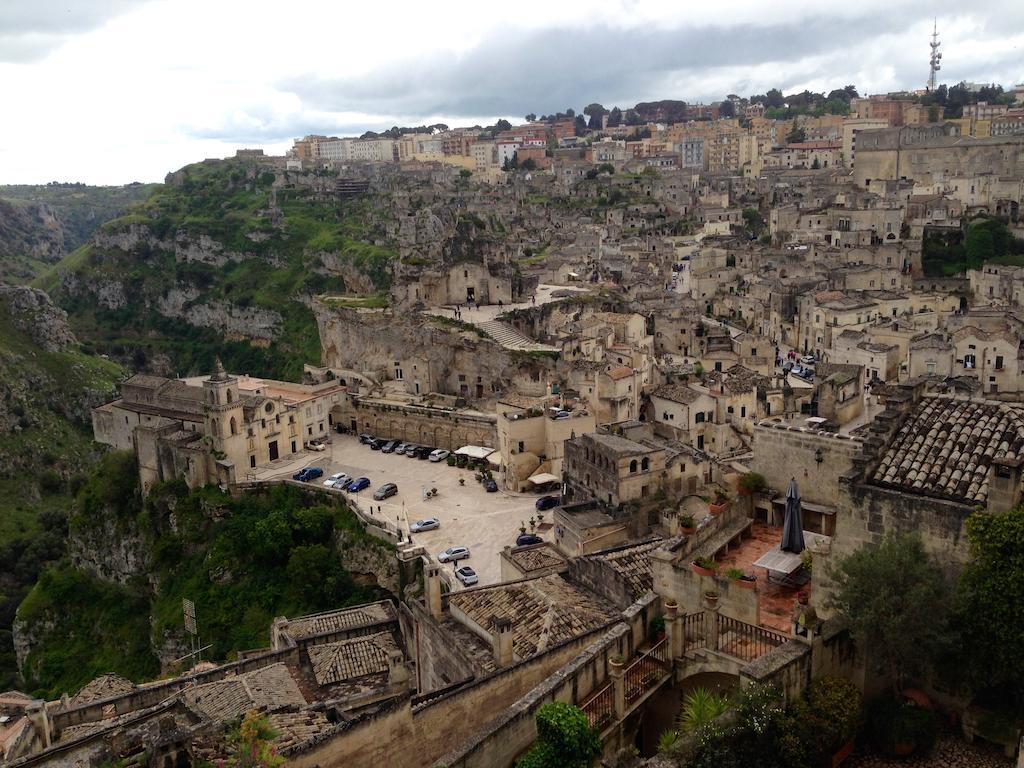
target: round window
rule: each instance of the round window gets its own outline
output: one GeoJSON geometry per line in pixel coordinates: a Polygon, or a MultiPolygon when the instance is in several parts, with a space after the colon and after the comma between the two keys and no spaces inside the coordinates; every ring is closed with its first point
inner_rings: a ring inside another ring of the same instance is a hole
{"type": "Polygon", "coordinates": [[[273,403],[269,402],[265,404],[265,410],[268,414],[273,412],[273,403]]]}

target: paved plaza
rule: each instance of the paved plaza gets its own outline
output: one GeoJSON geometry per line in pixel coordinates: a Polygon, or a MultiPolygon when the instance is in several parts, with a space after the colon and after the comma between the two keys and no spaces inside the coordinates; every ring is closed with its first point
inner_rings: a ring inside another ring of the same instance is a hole
{"type": "MultiPolygon", "coordinates": [[[[343,494],[362,509],[401,527],[404,535],[408,533],[410,523],[422,518],[435,517],[442,523],[439,529],[412,535],[412,540],[434,555],[451,546],[460,545],[470,547],[471,557],[459,564],[471,565],[479,576],[481,585],[500,582],[499,552],[506,546],[513,545],[521,524],[526,524],[535,512],[536,494],[489,493],[474,479],[475,471],[448,466],[444,461],[438,463],[373,451],[352,436],[334,434],[326,452],[320,453],[306,451],[295,459],[264,468],[256,473],[256,480],[286,479],[305,466],[318,466],[324,470],[324,476],[310,484],[322,488],[323,479],[336,472],[370,478],[371,487],[356,494],[343,494]],[[387,481],[398,484],[399,494],[380,502],[372,500],[373,491],[387,481]],[[423,491],[437,487],[438,495],[430,500],[423,499],[423,491]],[[459,478],[466,480],[460,487],[459,478]]],[[[450,575],[445,575],[453,588],[462,588],[450,575]]],[[[444,568],[449,572],[454,568],[449,565],[444,568]]]]}

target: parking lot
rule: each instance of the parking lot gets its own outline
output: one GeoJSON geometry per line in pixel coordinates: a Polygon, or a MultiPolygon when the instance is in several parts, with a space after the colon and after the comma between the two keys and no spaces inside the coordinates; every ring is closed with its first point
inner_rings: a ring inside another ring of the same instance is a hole
{"type": "MultiPolygon", "coordinates": [[[[262,480],[289,477],[304,466],[321,466],[325,475],[310,484],[321,488],[324,479],[336,472],[368,477],[372,486],[356,494],[344,494],[362,509],[398,524],[406,535],[412,522],[427,517],[437,517],[441,524],[439,529],[411,535],[413,541],[425,547],[433,556],[451,546],[467,546],[472,556],[458,565],[471,565],[478,575],[480,585],[500,582],[500,552],[505,546],[513,545],[521,524],[529,525],[528,521],[534,513],[537,496],[507,493],[502,490],[490,494],[474,479],[475,471],[393,454],[383,454],[359,443],[354,436],[334,434],[325,453],[306,452],[294,460],[268,467],[256,474],[262,480]],[[398,485],[398,494],[380,502],[373,500],[373,491],[388,481],[398,485]],[[437,496],[428,500],[423,498],[424,491],[437,488],[437,496]],[[459,478],[465,479],[465,485],[460,487],[459,478]]],[[[446,578],[455,590],[462,586],[450,575],[455,566],[445,565],[446,578]]],[[[551,521],[551,512],[547,512],[544,519],[551,521]]]]}

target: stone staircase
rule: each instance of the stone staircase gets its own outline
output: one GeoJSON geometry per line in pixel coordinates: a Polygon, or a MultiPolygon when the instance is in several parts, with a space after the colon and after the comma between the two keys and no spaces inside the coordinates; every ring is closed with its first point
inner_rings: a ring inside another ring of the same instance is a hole
{"type": "Polygon", "coordinates": [[[544,345],[534,341],[504,321],[496,320],[489,320],[474,323],[478,328],[484,331],[503,347],[511,350],[529,352],[560,352],[559,347],[544,345]]]}

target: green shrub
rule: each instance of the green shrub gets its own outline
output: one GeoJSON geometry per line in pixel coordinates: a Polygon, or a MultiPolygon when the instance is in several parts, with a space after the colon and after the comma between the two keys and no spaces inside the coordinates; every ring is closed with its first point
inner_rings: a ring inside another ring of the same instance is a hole
{"type": "Polygon", "coordinates": [[[872,744],[878,751],[888,755],[905,754],[901,748],[910,748],[913,754],[927,754],[932,751],[938,738],[939,726],[935,713],[915,704],[888,696],[873,701],[868,709],[867,732],[872,744]]]}
{"type": "Polygon", "coordinates": [[[535,716],[538,736],[537,742],[516,764],[516,768],[584,768],[591,765],[593,761],[601,752],[601,744],[598,732],[590,726],[586,715],[580,708],[558,701],[542,705],[535,716]]]}
{"type": "Polygon", "coordinates": [[[728,699],[704,687],[698,687],[689,692],[683,699],[683,704],[679,719],[679,728],[685,732],[691,732],[709,724],[725,713],[729,706],[728,699]]]}

